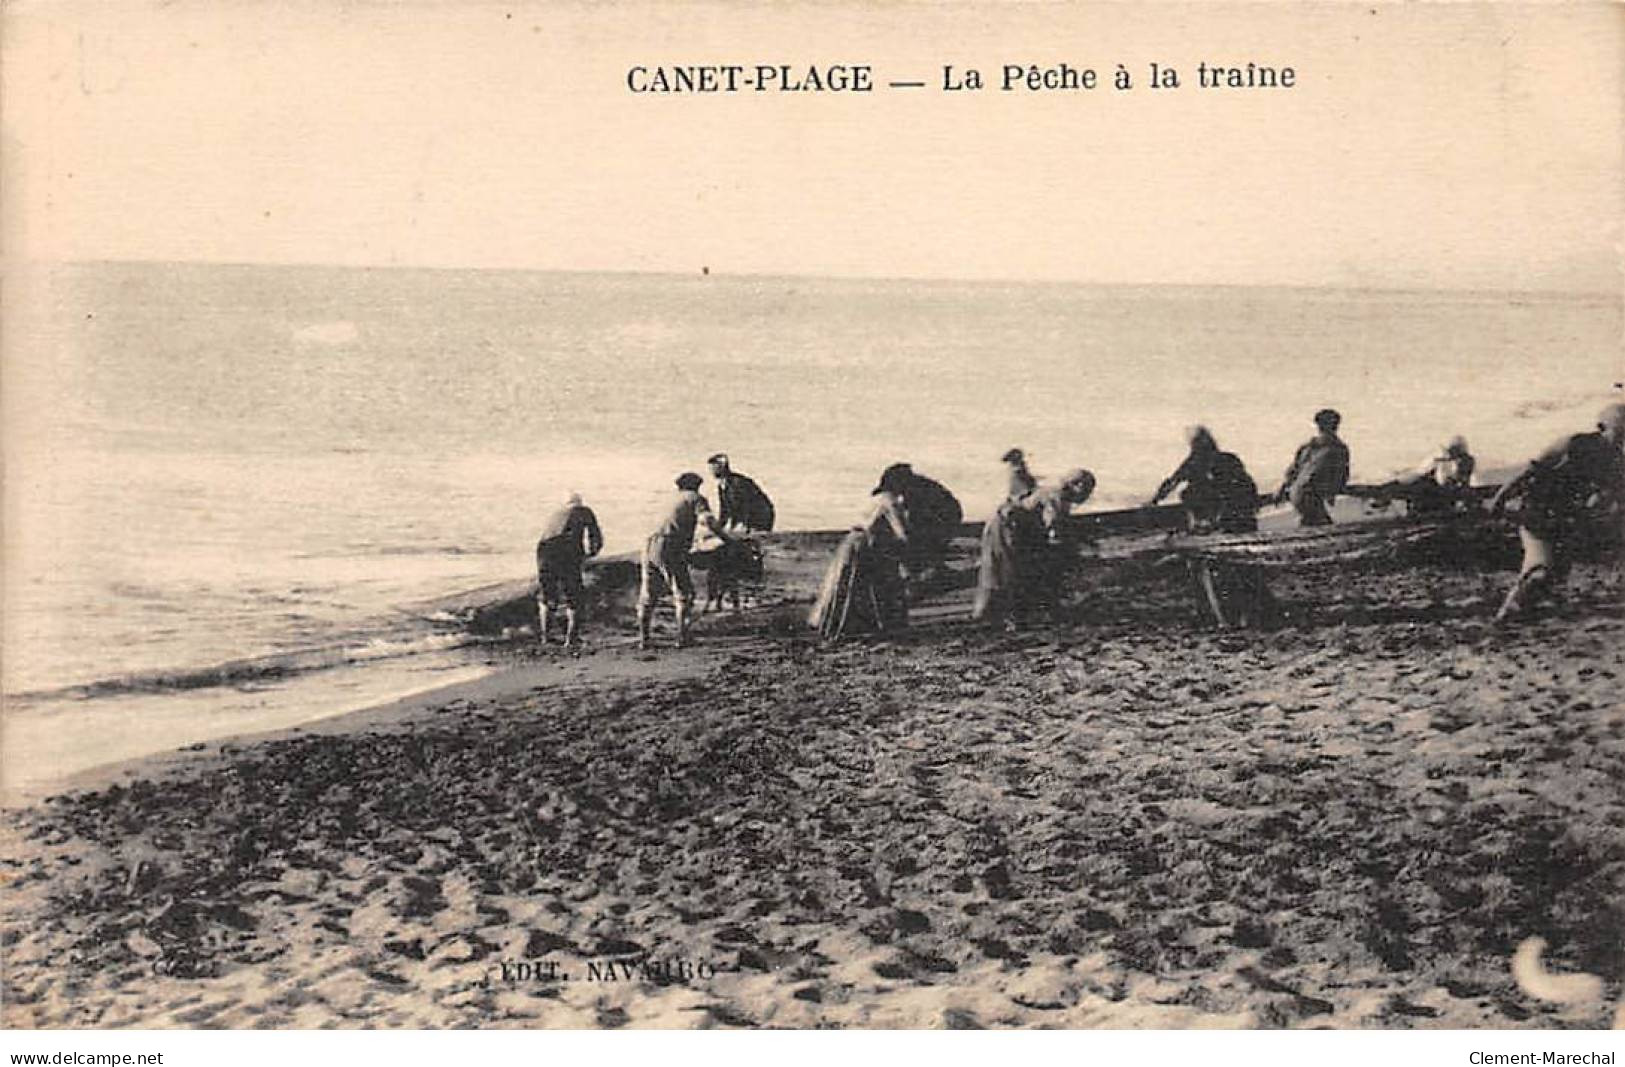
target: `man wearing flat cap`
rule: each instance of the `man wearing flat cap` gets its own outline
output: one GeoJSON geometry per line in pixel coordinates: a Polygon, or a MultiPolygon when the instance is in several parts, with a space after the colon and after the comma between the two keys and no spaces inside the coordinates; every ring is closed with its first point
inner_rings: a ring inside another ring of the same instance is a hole
{"type": "Polygon", "coordinates": [[[637,608],[640,648],[648,648],[653,607],[661,587],[670,591],[675,609],[678,647],[687,646],[690,607],[694,598],[694,586],[688,562],[697,527],[703,522],[710,531],[725,541],[732,540],[712,513],[706,500],[698,491],[703,481],[698,473],[685,472],[676,479],[677,493],[667,507],[662,520],[644,546],[640,563],[640,586],[637,608]]]}
{"type": "Polygon", "coordinates": [[[1290,501],[1299,515],[1301,527],[1329,526],[1333,521],[1326,507],[1347,488],[1351,454],[1336,432],[1341,424],[1339,413],[1331,409],[1323,409],[1313,416],[1318,433],[1298,449],[1275,498],[1277,504],[1290,501]]]}
{"type": "Polygon", "coordinates": [[[775,518],[774,506],[768,496],[752,478],[731,469],[728,456],[722,452],[709,457],[708,464],[717,486],[719,504],[717,518],[722,527],[740,526],[747,531],[771,532],[775,518]]]}

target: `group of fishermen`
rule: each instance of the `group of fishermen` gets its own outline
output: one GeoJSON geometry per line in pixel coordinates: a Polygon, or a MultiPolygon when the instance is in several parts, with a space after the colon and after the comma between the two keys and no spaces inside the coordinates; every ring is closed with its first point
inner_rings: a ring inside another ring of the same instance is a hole
{"type": "MultiPolygon", "coordinates": [[[[1297,449],[1276,493],[1263,496],[1239,457],[1223,450],[1206,426],[1187,430],[1188,455],[1149,499],[1156,506],[1178,489],[1186,527],[1191,533],[1255,533],[1261,506],[1290,503],[1304,528],[1332,525],[1330,507],[1340,495],[1362,495],[1377,507],[1402,498],[1413,514],[1428,516],[1479,510],[1479,498],[1472,488],[1475,461],[1462,437],[1453,439],[1414,471],[1378,486],[1351,487],[1349,449],[1338,435],[1342,417],[1325,408],[1314,415],[1316,434],[1297,449]]],[[[845,536],[821,584],[809,622],[827,639],[855,632],[892,630],[907,624],[908,582],[928,587],[944,575],[947,544],[963,521],[963,509],[947,487],[899,462],[882,471],[863,520],[845,536]]],[[[1491,516],[1513,512],[1523,552],[1519,578],[1495,617],[1499,622],[1521,617],[1561,589],[1580,541],[1601,527],[1618,536],[1625,496],[1625,403],[1605,407],[1594,430],[1565,437],[1497,491],[1488,508],[1491,516]]],[[[1097,483],[1091,471],[1077,468],[1050,485],[1040,485],[1019,448],[1004,455],[1006,494],[983,529],[973,616],[1011,628],[1036,614],[1055,612],[1066,569],[1077,555],[1069,514],[1091,497],[1097,483]]],[[[637,614],[640,645],[648,646],[653,608],[663,591],[674,601],[679,647],[687,643],[694,591],[688,556],[701,526],[724,542],[774,527],[773,504],[755,481],[731,469],[726,454],[709,458],[720,506],[714,514],[699,491],[704,479],[690,471],[676,478],[677,493],[642,550],[637,614]]],[[[538,547],[540,636],[548,641],[552,613],[563,613],[566,645],[576,646],[582,561],[602,548],[602,536],[591,510],[574,494],[550,519],[538,547]]],[[[1220,625],[1265,625],[1277,610],[1258,567],[1198,561],[1191,569],[1206,608],[1220,625]]]]}
{"type": "MultiPolygon", "coordinates": [[[[641,558],[637,616],[641,647],[649,643],[653,608],[661,592],[669,591],[675,608],[678,646],[687,645],[695,590],[689,558],[696,534],[702,528],[727,544],[743,533],[772,531],[776,513],[770,498],[752,478],[732,470],[727,454],[717,452],[707,462],[717,489],[718,508],[714,513],[700,490],[704,479],[696,472],[684,472],[675,479],[676,495],[667,502],[658,525],[645,543],[641,558]]],[[[563,616],[565,647],[579,648],[579,616],[584,585],[583,562],[601,551],[604,539],[596,516],[577,493],[571,491],[564,504],[547,519],[536,548],[538,636],[543,643],[550,641],[554,616],[563,616]]]]}

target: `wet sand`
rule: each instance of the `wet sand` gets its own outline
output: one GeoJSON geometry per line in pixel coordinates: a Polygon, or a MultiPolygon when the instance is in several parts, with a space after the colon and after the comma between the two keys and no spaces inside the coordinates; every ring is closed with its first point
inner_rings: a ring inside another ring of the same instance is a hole
{"type": "Polygon", "coordinates": [[[1178,569],[1145,565],[1082,583],[1071,622],[1008,636],[943,622],[896,640],[820,648],[793,627],[793,612],[708,620],[695,651],[640,654],[604,632],[581,660],[516,645],[493,677],[305,729],[123,766],[4,819],[6,1026],[980,1026],[1531,1027],[1608,1025],[1625,971],[1625,614],[1616,570],[1581,567],[1565,608],[1507,633],[1487,625],[1509,576],[1424,566],[1386,572],[1324,568],[1275,580],[1294,625],[1268,634],[1202,630],[1178,569]],[[1551,970],[1601,975],[1601,994],[1567,1006],[1536,1000],[1512,978],[1511,957],[1527,938],[1544,937],[1551,970]]]}

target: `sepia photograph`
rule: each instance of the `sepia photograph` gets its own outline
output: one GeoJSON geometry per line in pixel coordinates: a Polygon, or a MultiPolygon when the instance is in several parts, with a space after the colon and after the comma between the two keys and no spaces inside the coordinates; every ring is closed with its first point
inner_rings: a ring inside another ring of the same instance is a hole
{"type": "Polygon", "coordinates": [[[0,619],[0,1025],[13,1034],[99,1030],[1517,1030],[1565,1064],[1610,1062],[1625,1022],[1625,9],[1609,3],[1062,3],[654,0],[10,0],[0,7],[0,434],[4,463],[0,619]]]}

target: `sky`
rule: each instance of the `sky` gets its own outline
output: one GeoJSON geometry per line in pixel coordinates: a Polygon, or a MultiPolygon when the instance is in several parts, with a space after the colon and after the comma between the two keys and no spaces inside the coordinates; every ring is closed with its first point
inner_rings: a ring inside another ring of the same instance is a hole
{"type": "Polygon", "coordinates": [[[0,235],[9,261],[111,259],[784,274],[1147,283],[1620,291],[1625,9],[1615,5],[1011,5],[941,3],[605,4],[350,2],[21,2],[4,12],[0,235]],[[877,81],[923,79],[928,88],[863,94],[634,95],[625,84],[631,65],[726,63],[871,63],[877,81]],[[1132,91],[947,93],[938,88],[946,63],[996,78],[1002,63],[1065,63],[1110,77],[1120,62],[1136,80],[1132,91]],[[1191,83],[1197,62],[1293,66],[1293,90],[1200,90],[1191,83]],[[1153,91],[1144,83],[1150,61],[1182,72],[1181,89],[1153,91]]]}

